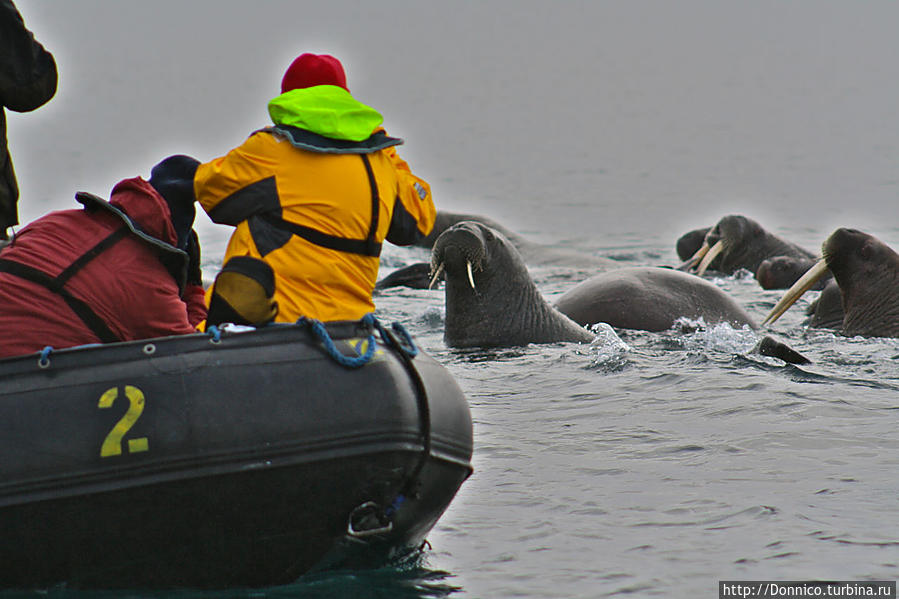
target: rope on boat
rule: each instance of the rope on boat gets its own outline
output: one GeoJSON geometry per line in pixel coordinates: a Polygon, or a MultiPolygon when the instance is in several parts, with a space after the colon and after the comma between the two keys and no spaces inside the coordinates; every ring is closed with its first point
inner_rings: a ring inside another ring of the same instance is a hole
{"type": "MultiPolygon", "coordinates": [[[[375,348],[375,341],[374,334],[369,335],[366,351],[362,354],[357,356],[346,356],[338,350],[324,324],[320,320],[301,317],[297,322],[297,324],[309,326],[311,330],[322,343],[326,352],[335,362],[344,367],[353,369],[362,367],[370,361],[374,354],[375,348]]],[[[370,317],[373,321],[374,316],[367,315],[362,320],[363,323],[372,325],[371,321],[366,319],[370,317]]]]}
{"type": "MultiPolygon", "coordinates": [[[[371,361],[375,350],[375,337],[374,332],[368,336],[366,351],[358,356],[347,356],[338,350],[324,324],[319,320],[302,317],[297,322],[297,324],[308,326],[321,342],[329,356],[340,365],[352,369],[359,368],[371,361]]],[[[386,329],[372,314],[367,314],[359,321],[364,325],[378,332],[384,343],[405,357],[410,358],[415,357],[419,352],[411,336],[402,324],[397,322],[392,323],[391,330],[386,329]]]]}
{"type": "Polygon", "coordinates": [[[397,322],[392,323],[391,328],[395,335],[390,335],[379,321],[370,314],[365,317],[371,317],[374,326],[379,333],[384,342],[403,354],[408,357],[415,357],[419,351],[414,342],[411,336],[406,329],[401,323],[397,322]],[[398,339],[396,335],[400,336],[402,340],[398,339]]]}

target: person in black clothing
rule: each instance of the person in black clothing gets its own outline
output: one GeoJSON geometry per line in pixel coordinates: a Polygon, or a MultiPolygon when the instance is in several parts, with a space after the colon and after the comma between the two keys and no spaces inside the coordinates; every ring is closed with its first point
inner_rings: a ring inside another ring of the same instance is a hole
{"type": "Polygon", "coordinates": [[[19,191],[7,144],[5,109],[21,112],[32,111],[48,102],[57,90],[57,70],[54,58],[34,37],[26,27],[20,14],[11,0],[0,0],[0,240],[8,240],[7,228],[18,223],[17,203],[19,191]]]}

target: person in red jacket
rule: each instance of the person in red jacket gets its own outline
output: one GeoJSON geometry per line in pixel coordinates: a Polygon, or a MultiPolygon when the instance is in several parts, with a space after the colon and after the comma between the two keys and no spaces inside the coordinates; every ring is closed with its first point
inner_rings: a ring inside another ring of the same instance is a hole
{"type": "Polygon", "coordinates": [[[113,188],[109,202],[83,191],[75,195],[84,208],[51,212],[21,229],[0,253],[0,358],[36,352],[48,346],[56,349],[101,342],[114,342],[196,332],[195,326],[206,317],[199,267],[199,245],[192,226],[195,215],[193,181],[198,162],[189,156],[169,156],[153,168],[148,182],[139,177],[122,180],[113,188]]]}

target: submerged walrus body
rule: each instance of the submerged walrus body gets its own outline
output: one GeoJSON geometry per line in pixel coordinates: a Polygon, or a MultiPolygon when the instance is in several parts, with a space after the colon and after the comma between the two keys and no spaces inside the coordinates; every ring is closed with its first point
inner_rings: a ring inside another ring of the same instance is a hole
{"type": "MultiPolygon", "coordinates": [[[[494,220],[484,216],[438,211],[433,229],[430,234],[414,245],[431,249],[441,234],[448,229],[461,222],[473,222],[481,224],[504,236],[516,249],[525,263],[532,266],[561,267],[593,272],[617,268],[621,265],[612,259],[573,250],[555,248],[532,242],[502,226],[494,220]]],[[[379,281],[376,287],[378,291],[393,287],[426,288],[429,280],[428,275],[429,265],[425,263],[416,263],[396,270],[379,281]]]]}
{"type": "Polygon", "coordinates": [[[558,298],[554,306],[580,324],[607,323],[614,327],[652,331],[669,330],[678,318],[703,319],[708,325],[726,322],[738,327],[745,325],[755,326],[750,316],[724,291],[704,279],[672,269],[657,267],[629,267],[597,275],[580,283],[558,298]]]}

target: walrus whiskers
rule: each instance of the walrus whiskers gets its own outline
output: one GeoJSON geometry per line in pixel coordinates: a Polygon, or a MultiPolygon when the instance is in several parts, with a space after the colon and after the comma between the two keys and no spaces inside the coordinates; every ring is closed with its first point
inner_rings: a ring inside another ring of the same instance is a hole
{"type": "Polygon", "coordinates": [[[828,269],[826,261],[822,259],[813,266],[799,279],[794,284],[791,288],[786,291],[784,295],[774,307],[762,323],[762,325],[772,324],[809,289],[827,273],[828,269]]]}

